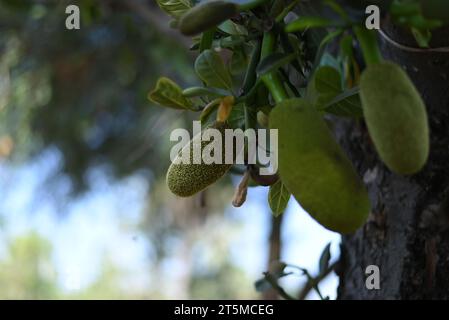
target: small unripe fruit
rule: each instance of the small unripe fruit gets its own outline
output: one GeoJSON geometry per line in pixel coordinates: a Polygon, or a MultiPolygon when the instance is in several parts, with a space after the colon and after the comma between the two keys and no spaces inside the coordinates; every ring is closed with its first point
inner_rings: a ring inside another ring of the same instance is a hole
{"type": "Polygon", "coordinates": [[[166,180],[168,188],[176,195],[182,197],[189,197],[203,190],[218,180],[231,168],[233,164],[225,164],[225,145],[224,140],[225,129],[229,129],[229,127],[226,123],[216,122],[211,126],[195,136],[183,150],[190,147],[190,160],[189,164],[183,164],[181,161],[182,152],[178,155],[169,168],[167,173],[166,180]],[[211,141],[204,141],[204,139],[199,139],[211,128],[217,129],[220,131],[222,138],[222,164],[205,164],[201,158],[201,164],[194,164],[193,159],[193,155],[194,145],[201,143],[201,154],[205,147],[218,142],[214,139],[211,141]]]}
{"type": "Polygon", "coordinates": [[[333,138],[331,132],[320,114],[308,101],[301,99],[289,99],[276,106],[270,114],[270,128],[278,129],[279,173],[283,183],[305,210],[322,225],[331,230],[345,234],[354,232],[365,222],[370,210],[370,204],[366,189],[352,165],[340,147],[333,138]]]}
{"type": "Polygon", "coordinates": [[[428,158],[429,152],[429,134],[427,114],[425,105],[419,93],[405,72],[396,64],[389,62],[383,62],[378,64],[370,65],[362,75],[360,85],[360,92],[365,119],[370,135],[381,158],[390,170],[400,174],[413,174],[421,170],[428,158]]]}
{"type": "Polygon", "coordinates": [[[185,35],[192,36],[208,30],[209,29],[220,24],[239,13],[238,6],[234,3],[219,0],[217,1],[206,1],[194,7],[185,13],[181,18],[179,22],[179,30],[185,35]]]}

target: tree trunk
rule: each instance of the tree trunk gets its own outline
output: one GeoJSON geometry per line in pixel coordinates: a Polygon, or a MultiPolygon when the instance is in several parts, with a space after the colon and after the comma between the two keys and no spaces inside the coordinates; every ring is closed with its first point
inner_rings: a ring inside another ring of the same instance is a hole
{"type": "MultiPolygon", "coordinates": [[[[368,223],[353,235],[343,237],[341,261],[337,272],[340,278],[338,293],[339,299],[449,299],[449,207],[448,203],[449,179],[449,53],[422,52],[417,53],[402,49],[382,38],[382,50],[385,58],[396,62],[404,67],[420,91],[427,105],[431,135],[431,151],[428,163],[423,171],[411,177],[404,177],[392,173],[381,163],[374,149],[364,124],[347,121],[336,121],[336,134],[367,184],[372,204],[372,210],[368,223]],[[380,269],[380,290],[368,290],[365,284],[366,278],[365,271],[368,265],[377,265],[380,269]]],[[[386,21],[383,31],[396,42],[412,47],[417,47],[416,42],[410,34],[386,21]]],[[[432,40],[431,47],[449,46],[449,28],[436,31],[432,40]]]]}

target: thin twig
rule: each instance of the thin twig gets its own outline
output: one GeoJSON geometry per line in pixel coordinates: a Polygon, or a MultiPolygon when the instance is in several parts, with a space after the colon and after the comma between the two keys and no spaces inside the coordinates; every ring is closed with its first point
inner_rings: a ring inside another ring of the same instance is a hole
{"type": "Polygon", "coordinates": [[[336,263],[331,264],[327,270],[323,273],[316,277],[311,279],[308,281],[300,292],[298,296],[298,300],[305,300],[305,299],[312,289],[317,288],[317,285],[331,273],[335,268],[338,262],[334,262],[336,263]]]}
{"type": "Polygon", "coordinates": [[[266,272],[264,274],[265,278],[270,284],[275,291],[283,298],[287,300],[297,300],[292,296],[291,296],[278,284],[277,279],[274,278],[270,273],[266,272]]]}

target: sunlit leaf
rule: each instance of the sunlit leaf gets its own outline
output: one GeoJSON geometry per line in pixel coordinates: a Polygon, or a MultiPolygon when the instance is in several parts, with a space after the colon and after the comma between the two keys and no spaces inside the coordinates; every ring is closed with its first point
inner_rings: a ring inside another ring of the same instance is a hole
{"type": "Polygon", "coordinates": [[[284,212],[288,204],[291,195],[280,179],[275,184],[271,186],[269,191],[268,198],[269,204],[272,211],[275,216],[278,216],[284,212]]]}
{"type": "Polygon", "coordinates": [[[148,96],[149,99],[154,102],[163,106],[176,109],[193,109],[193,104],[190,100],[183,96],[182,89],[174,82],[168,78],[162,77],[157,82],[156,87],[148,96]]]}

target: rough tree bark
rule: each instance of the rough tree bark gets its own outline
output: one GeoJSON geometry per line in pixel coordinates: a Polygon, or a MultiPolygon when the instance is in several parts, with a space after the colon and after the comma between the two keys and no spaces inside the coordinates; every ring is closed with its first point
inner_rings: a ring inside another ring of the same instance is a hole
{"type": "MultiPolygon", "coordinates": [[[[413,53],[398,48],[382,39],[382,51],[387,59],[397,62],[405,68],[418,88],[427,104],[431,134],[431,152],[428,164],[422,172],[412,177],[404,177],[393,174],[382,164],[377,156],[363,123],[340,121],[336,123],[336,134],[367,184],[372,204],[372,210],[368,223],[353,235],[344,237],[341,247],[342,253],[338,271],[340,282],[338,293],[339,299],[449,299],[449,199],[449,53],[413,53]],[[365,283],[365,268],[369,265],[377,265],[380,269],[380,290],[367,290],[365,283]]],[[[383,29],[394,41],[416,48],[416,43],[410,34],[386,21],[383,29]]],[[[431,47],[449,46],[449,28],[434,32],[431,47]]]]}

